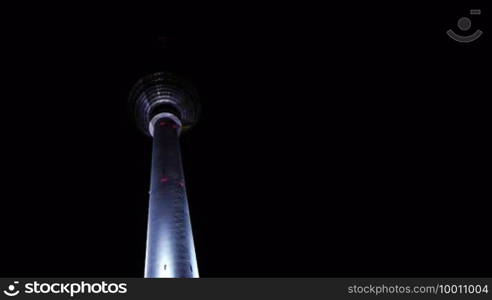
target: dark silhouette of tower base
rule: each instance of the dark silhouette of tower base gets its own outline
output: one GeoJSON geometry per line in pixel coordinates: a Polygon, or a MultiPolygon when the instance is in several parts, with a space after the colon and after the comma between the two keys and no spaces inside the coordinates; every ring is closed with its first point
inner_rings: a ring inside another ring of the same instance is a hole
{"type": "Polygon", "coordinates": [[[145,273],[145,278],[198,278],[198,271],[183,172],[179,140],[179,136],[182,130],[192,126],[197,120],[199,108],[196,94],[191,86],[181,78],[169,73],[155,73],[143,78],[134,86],[130,95],[130,102],[134,111],[137,124],[145,134],[153,137],[151,180],[149,208],[145,273]]]}

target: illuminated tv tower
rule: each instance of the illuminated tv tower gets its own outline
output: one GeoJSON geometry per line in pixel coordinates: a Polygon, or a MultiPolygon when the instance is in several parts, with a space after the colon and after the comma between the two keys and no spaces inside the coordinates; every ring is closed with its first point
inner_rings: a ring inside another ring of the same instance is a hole
{"type": "Polygon", "coordinates": [[[153,138],[152,162],[151,175],[145,272],[145,278],[198,278],[198,270],[190,219],[180,150],[179,137],[182,130],[190,127],[197,121],[199,110],[199,105],[196,92],[190,84],[181,78],[171,73],[159,72],[144,77],[137,82],[130,93],[130,102],[138,127],[147,135],[153,138]]]}

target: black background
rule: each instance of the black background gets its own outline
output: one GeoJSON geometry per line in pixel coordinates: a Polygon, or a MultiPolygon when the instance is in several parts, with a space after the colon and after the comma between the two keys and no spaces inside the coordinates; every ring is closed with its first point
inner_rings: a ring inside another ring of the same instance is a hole
{"type": "Polygon", "coordinates": [[[151,146],[151,140],[138,132],[128,115],[127,96],[135,80],[152,71],[171,70],[189,79],[199,90],[204,111],[199,124],[181,138],[191,214],[201,277],[340,276],[490,276],[490,209],[489,111],[490,61],[488,11],[481,2],[454,6],[429,3],[309,4],[202,4],[113,7],[52,6],[5,8],[2,24],[2,147],[2,192],[0,206],[0,276],[142,277],[143,273],[151,146]],[[485,33],[478,41],[464,45],[450,40],[445,33],[461,16],[467,16],[470,8],[482,8],[482,16],[472,16],[472,30],[482,29],[485,33]]]}

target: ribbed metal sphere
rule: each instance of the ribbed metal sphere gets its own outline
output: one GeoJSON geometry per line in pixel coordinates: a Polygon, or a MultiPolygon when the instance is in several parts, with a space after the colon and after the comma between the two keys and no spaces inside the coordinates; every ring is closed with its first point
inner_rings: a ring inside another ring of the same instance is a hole
{"type": "Polygon", "coordinates": [[[180,120],[184,129],[189,128],[197,122],[199,114],[200,108],[196,91],[190,83],[175,74],[167,72],[157,72],[141,78],[133,87],[130,93],[129,101],[138,127],[146,134],[150,136],[149,127],[150,122],[155,115],[164,112],[170,112],[177,116],[180,120]]]}

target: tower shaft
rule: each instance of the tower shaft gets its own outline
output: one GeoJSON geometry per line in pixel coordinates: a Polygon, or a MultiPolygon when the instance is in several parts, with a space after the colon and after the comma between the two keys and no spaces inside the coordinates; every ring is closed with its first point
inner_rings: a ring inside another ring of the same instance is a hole
{"type": "Polygon", "coordinates": [[[168,116],[156,116],[153,121],[153,143],[150,196],[149,204],[147,242],[145,273],[145,278],[198,278],[198,269],[192,232],[182,164],[179,140],[181,125],[178,120],[168,116]]]}

